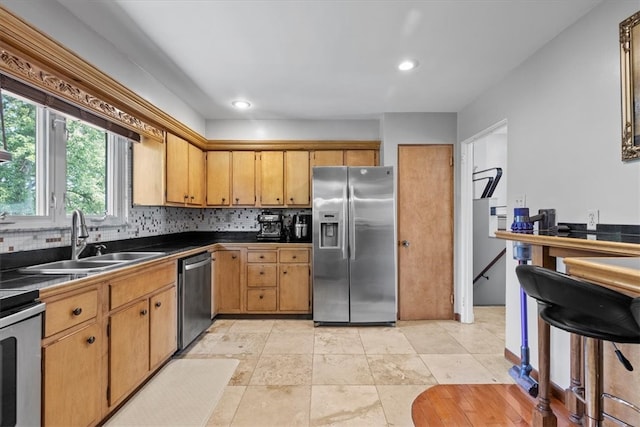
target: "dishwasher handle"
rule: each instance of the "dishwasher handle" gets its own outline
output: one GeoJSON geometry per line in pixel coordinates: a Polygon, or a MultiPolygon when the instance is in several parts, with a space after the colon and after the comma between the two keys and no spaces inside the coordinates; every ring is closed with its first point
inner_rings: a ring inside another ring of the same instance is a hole
{"type": "Polygon", "coordinates": [[[187,271],[204,266],[211,263],[211,259],[205,259],[205,260],[192,264],[185,264],[184,266],[184,270],[187,271]]]}

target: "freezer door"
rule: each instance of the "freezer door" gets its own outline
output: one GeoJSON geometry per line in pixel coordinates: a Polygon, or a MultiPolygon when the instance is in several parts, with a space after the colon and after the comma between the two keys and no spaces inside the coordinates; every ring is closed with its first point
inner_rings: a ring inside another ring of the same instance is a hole
{"type": "Polygon", "coordinates": [[[349,209],[349,217],[352,222],[349,236],[351,323],[396,322],[395,260],[394,229],[395,229],[393,171],[392,167],[353,167],[348,169],[349,209]]]}
{"type": "Polygon", "coordinates": [[[349,294],[347,249],[346,240],[347,209],[346,198],[347,167],[313,167],[313,314],[314,322],[349,322],[349,294]]]}

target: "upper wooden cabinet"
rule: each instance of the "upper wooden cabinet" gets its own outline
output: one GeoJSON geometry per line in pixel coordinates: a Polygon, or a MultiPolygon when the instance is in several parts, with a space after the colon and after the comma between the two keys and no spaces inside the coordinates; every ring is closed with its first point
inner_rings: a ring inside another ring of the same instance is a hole
{"type": "Polygon", "coordinates": [[[261,182],[260,187],[260,204],[263,206],[284,206],[284,151],[264,151],[260,153],[260,178],[261,182]]]}
{"type": "Polygon", "coordinates": [[[344,166],[344,155],[343,150],[317,150],[313,152],[312,162],[312,166],[344,166]]]}
{"type": "Polygon", "coordinates": [[[201,206],[204,201],[204,174],[205,168],[204,161],[204,153],[198,148],[190,144],[186,140],[171,134],[167,134],[166,149],[166,202],[185,205],[201,206]]]}
{"type": "Polygon", "coordinates": [[[231,190],[231,152],[227,151],[211,151],[206,154],[207,172],[207,189],[206,204],[209,206],[229,206],[231,202],[230,192],[231,190]]]}
{"type": "Polygon", "coordinates": [[[374,150],[344,150],[344,166],[377,166],[377,152],[374,150]]]}
{"type": "Polygon", "coordinates": [[[256,202],[255,179],[255,152],[251,151],[235,151],[231,153],[232,159],[232,206],[255,206],[256,202]]]}
{"type": "Polygon", "coordinates": [[[133,205],[156,206],[164,204],[165,184],[165,159],[166,155],[165,151],[166,145],[160,140],[142,137],[140,143],[133,143],[132,146],[133,157],[132,164],[133,181],[132,185],[133,189],[133,205]]]}
{"type": "Polygon", "coordinates": [[[289,206],[310,206],[310,180],[309,155],[309,151],[287,151],[285,154],[286,158],[285,165],[285,178],[286,198],[285,203],[289,206]]]}

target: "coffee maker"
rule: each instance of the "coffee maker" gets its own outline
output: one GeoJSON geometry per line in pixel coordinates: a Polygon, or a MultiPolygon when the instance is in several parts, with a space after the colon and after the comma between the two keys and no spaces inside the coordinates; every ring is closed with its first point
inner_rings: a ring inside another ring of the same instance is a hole
{"type": "Polygon", "coordinates": [[[280,241],[282,237],[282,215],[278,213],[276,214],[269,211],[264,211],[256,218],[259,224],[260,230],[257,236],[258,240],[280,241]]]}
{"type": "Polygon", "coordinates": [[[311,242],[311,227],[312,215],[306,214],[299,214],[293,216],[290,235],[291,235],[291,240],[306,242],[311,242]]]}

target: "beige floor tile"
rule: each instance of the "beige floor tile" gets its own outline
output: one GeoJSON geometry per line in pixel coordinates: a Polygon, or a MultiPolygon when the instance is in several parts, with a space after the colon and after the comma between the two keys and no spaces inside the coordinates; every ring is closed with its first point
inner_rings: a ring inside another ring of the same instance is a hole
{"type": "Polygon", "coordinates": [[[360,328],[360,336],[366,354],[416,354],[416,351],[401,331],[394,328],[366,329],[360,328]]]}
{"type": "Polygon", "coordinates": [[[493,374],[495,381],[493,382],[510,384],[514,382],[508,372],[513,365],[504,358],[503,354],[474,354],[473,357],[477,360],[493,374]]]}
{"type": "Polygon", "coordinates": [[[248,386],[243,395],[231,425],[235,427],[259,427],[304,426],[309,425],[311,386],[248,386]]]}
{"type": "Polygon", "coordinates": [[[419,385],[376,385],[378,392],[386,418],[390,427],[413,427],[414,425],[411,416],[411,406],[416,397],[431,386],[419,385]]]}
{"type": "Polygon", "coordinates": [[[267,340],[262,354],[313,354],[314,339],[314,335],[313,331],[308,331],[306,332],[271,332],[267,340]]]}
{"type": "Polygon", "coordinates": [[[495,335],[478,325],[466,325],[469,327],[453,332],[454,331],[448,333],[465,348],[467,352],[474,354],[496,354],[504,352],[504,341],[495,335]]]}
{"type": "Polygon", "coordinates": [[[235,321],[234,319],[216,319],[214,322],[207,330],[208,333],[224,333],[228,332],[228,329],[232,326],[235,321]]]}
{"type": "Polygon", "coordinates": [[[240,362],[229,382],[229,386],[235,386],[248,385],[259,359],[256,355],[235,355],[232,357],[240,361],[240,362]]]}
{"type": "Polygon", "coordinates": [[[431,328],[412,327],[403,330],[405,336],[417,353],[424,354],[456,354],[465,353],[466,349],[445,330],[439,326],[435,325],[437,327],[431,328]]]}
{"type": "Polygon", "coordinates": [[[243,319],[241,320],[237,320],[233,323],[229,329],[228,333],[270,333],[273,327],[274,321],[275,320],[255,319],[256,320],[250,319],[243,319]]]}
{"type": "Polygon", "coordinates": [[[359,334],[347,333],[317,332],[316,330],[314,342],[314,354],[364,354],[364,349],[359,334]]]}
{"type": "Polygon", "coordinates": [[[312,426],[326,426],[330,425],[351,426],[386,426],[387,423],[381,403],[375,386],[362,385],[358,386],[332,385],[313,385],[311,395],[311,406],[310,413],[312,426]]]}
{"type": "Polygon", "coordinates": [[[376,385],[406,385],[415,384],[428,385],[437,383],[435,379],[421,358],[416,354],[387,354],[383,355],[367,355],[367,359],[376,385]]]}
{"type": "Polygon", "coordinates": [[[264,347],[268,334],[264,333],[229,333],[223,334],[213,333],[204,335],[189,352],[189,354],[213,354],[222,355],[227,354],[231,355],[246,354],[260,355],[264,347]]]}
{"type": "Polygon", "coordinates": [[[230,426],[246,388],[245,386],[227,386],[206,425],[208,427],[215,427],[230,426]]]}
{"type": "Polygon", "coordinates": [[[314,332],[314,326],[313,321],[309,320],[275,320],[272,328],[271,332],[307,332],[305,331],[314,332]]]}
{"type": "Polygon", "coordinates": [[[493,374],[470,354],[449,355],[429,354],[421,354],[420,356],[439,384],[488,384],[495,383],[493,374]]]}
{"type": "Polygon", "coordinates": [[[314,328],[316,334],[326,333],[337,334],[358,334],[359,332],[358,327],[350,326],[326,326],[322,325],[324,326],[319,326],[314,328]]]}
{"type": "Polygon", "coordinates": [[[258,362],[249,383],[251,385],[310,385],[312,376],[312,354],[278,354],[276,355],[263,355],[258,362]]]}
{"type": "Polygon", "coordinates": [[[312,384],[317,385],[370,385],[374,384],[374,380],[372,376],[366,356],[362,355],[346,355],[324,354],[315,354],[313,360],[313,369],[312,384]]]}

